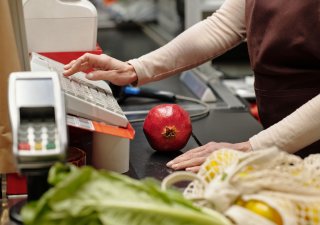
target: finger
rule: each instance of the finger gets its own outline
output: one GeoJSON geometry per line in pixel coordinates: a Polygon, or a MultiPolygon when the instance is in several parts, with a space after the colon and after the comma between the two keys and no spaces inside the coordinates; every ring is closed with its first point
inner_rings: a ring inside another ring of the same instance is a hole
{"type": "Polygon", "coordinates": [[[176,164],[180,162],[188,160],[192,158],[192,155],[190,154],[185,153],[181,155],[168,162],[166,165],[168,167],[170,167],[174,164],[176,164]]]}
{"type": "Polygon", "coordinates": [[[102,80],[109,81],[114,84],[120,86],[127,84],[127,82],[123,81],[122,83],[121,80],[119,78],[119,74],[115,71],[106,71],[96,70],[98,71],[93,71],[87,74],[86,73],[86,78],[90,80],[102,80]]]}
{"type": "Polygon", "coordinates": [[[64,66],[65,71],[66,70],[70,68],[71,68],[71,67],[75,62],[77,60],[72,60],[72,61],[65,65],[64,66]]]}
{"type": "Polygon", "coordinates": [[[112,77],[114,74],[114,72],[110,71],[106,71],[96,70],[91,72],[86,75],[86,78],[90,80],[107,80],[112,79],[112,77]]]}
{"type": "Polygon", "coordinates": [[[197,147],[193,149],[188,150],[188,151],[181,155],[176,158],[177,159],[184,158],[195,153],[202,152],[205,148],[205,146],[199,146],[201,147],[197,147]]]}
{"type": "Polygon", "coordinates": [[[193,158],[189,160],[185,161],[175,164],[174,164],[170,167],[175,170],[179,170],[184,169],[190,167],[199,166],[203,163],[205,162],[206,158],[207,157],[196,157],[198,158],[193,158]]]}
{"type": "Polygon", "coordinates": [[[194,157],[200,156],[208,151],[206,147],[205,146],[201,146],[194,149],[192,149],[179,156],[172,160],[167,163],[168,168],[169,167],[174,164],[178,163],[182,161],[188,160],[194,157]]]}
{"type": "Polygon", "coordinates": [[[87,63],[89,67],[94,69],[94,68],[102,70],[108,70],[109,68],[109,64],[112,64],[111,57],[110,57],[105,54],[98,55],[94,54],[87,53],[83,55],[82,58],[80,58],[82,61],[82,63],[87,63]]]}
{"type": "Polygon", "coordinates": [[[82,63],[79,59],[77,60],[76,60],[65,67],[63,73],[64,76],[69,76],[77,72],[81,71],[81,69],[83,62],[82,63]]]}
{"type": "Polygon", "coordinates": [[[190,154],[186,154],[186,155],[179,157],[181,158],[174,159],[172,164],[177,164],[184,161],[187,161],[193,158],[207,157],[210,153],[211,152],[207,149],[203,149],[202,151],[190,154]]]}
{"type": "Polygon", "coordinates": [[[199,171],[201,167],[202,166],[196,166],[192,167],[188,167],[184,170],[195,173],[199,172],[199,171]]]}
{"type": "Polygon", "coordinates": [[[78,72],[81,71],[85,72],[87,70],[91,68],[88,63],[83,63],[76,67],[73,65],[68,69],[63,72],[64,77],[65,76],[68,76],[73,75],[73,74],[78,72]]]}
{"type": "Polygon", "coordinates": [[[189,153],[189,154],[203,151],[205,149],[210,149],[217,145],[217,143],[215,142],[210,142],[206,144],[195,148],[188,151],[187,153],[189,153]]]}
{"type": "Polygon", "coordinates": [[[90,68],[92,68],[95,63],[98,59],[99,55],[92,54],[88,53],[86,53],[74,61],[73,61],[67,65],[65,70],[63,73],[64,76],[69,76],[75,73],[80,71],[84,71],[90,68]]]}
{"type": "Polygon", "coordinates": [[[203,151],[206,147],[204,144],[203,146],[197,147],[193,149],[188,150],[186,153],[191,154],[203,151]]]}
{"type": "Polygon", "coordinates": [[[87,62],[85,62],[80,65],[80,69],[81,71],[85,71],[93,67],[87,62]]]}
{"type": "Polygon", "coordinates": [[[79,67],[77,73],[79,71],[83,71],[84,72],[91,68],[92,68],[89,64],[88,62],[86,62],[82,63],[79,67]]]}

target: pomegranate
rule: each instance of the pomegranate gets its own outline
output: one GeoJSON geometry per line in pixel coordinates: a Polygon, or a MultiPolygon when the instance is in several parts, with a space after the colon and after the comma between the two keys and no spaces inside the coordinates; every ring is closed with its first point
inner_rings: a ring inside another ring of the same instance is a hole
{"type": "Polygon", "coordinates": [[[188,113],[183,108],[176,104],[161,104],[152,108],[149,112],[145,119],[143,126],[143,130],[146,137],[149,143],[154,150],[159,151],[165,152],[172,151],[177,151],[183,148],[187,143],[190,137],[192,131],[192,127],[190,117],[188,113]]]}

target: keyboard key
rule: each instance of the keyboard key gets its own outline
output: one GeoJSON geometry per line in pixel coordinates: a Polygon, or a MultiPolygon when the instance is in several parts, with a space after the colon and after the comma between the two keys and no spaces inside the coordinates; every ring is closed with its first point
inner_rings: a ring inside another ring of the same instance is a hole
{"type": "Polygon", "coordinates": [[[18,146],[18,150],[30,150],[30,146],[29,143],[27,143],[21,142],[23,143],[19,143],[18,146]]]}
{"type": "Polygon", "coordinates": [[[56,146],[54,142],[50,142],[46,145],[46,149],[51,150],[56,148],[56,146]]]}
{"type": "Polygon", "coordinates": [[[34,147],[36,151],[37,150],[42,150],[42,143],[40,142],[36,142],[34,147]]]}

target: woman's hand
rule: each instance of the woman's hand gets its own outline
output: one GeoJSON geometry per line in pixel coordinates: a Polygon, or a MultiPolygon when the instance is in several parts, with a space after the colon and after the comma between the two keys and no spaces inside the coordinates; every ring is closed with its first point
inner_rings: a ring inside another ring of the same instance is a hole
{"type": "Polygon", "coordinates": [[[86,78],[90,80],[106,80],[116,85],[121,86],[133,83],[137,81],[137,75],[132,65],[122,61],[116,59],[104,54],[98,55],[86,53],[84,55],[64,66],[65,71],[63,72],[64,76],[69,76],[77,72],[82,71],[84,72],[88,70],[94,70],[87,74],[86,78]]]}
{"type": "Polygon", "coordinates": [[[171,161],[167,163],[167,166],[175,170],[180,170],[184,169],[188,171],[194,172],[198,172],[200,168],[201,164],[203,164],[208,156],[214,151],[223,148],[227,148],[246,152],[247,151],[251,151],[252,149],[251,145],[250,144],[248,140],[247,142],[243,142],[234,144],[221,142],[220,143],[214,142],[210,142],[205,145],[192,149],[181,155],[177,157],[171,161]]]}

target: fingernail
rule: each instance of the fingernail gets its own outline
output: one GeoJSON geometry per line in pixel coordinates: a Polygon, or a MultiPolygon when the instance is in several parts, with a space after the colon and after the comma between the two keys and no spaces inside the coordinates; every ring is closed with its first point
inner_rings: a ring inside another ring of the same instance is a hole
{"type": "Polygon", "coordinates": [[[87,79],[92,79],[93,77],[93,73],[88,73],[86,76],[87,79]]]}
{"type": "Polygon", "coordinates": [[[173,163],[173,161],[169,161],[166,165],[166,166],[170,167],[173,163]]]}

